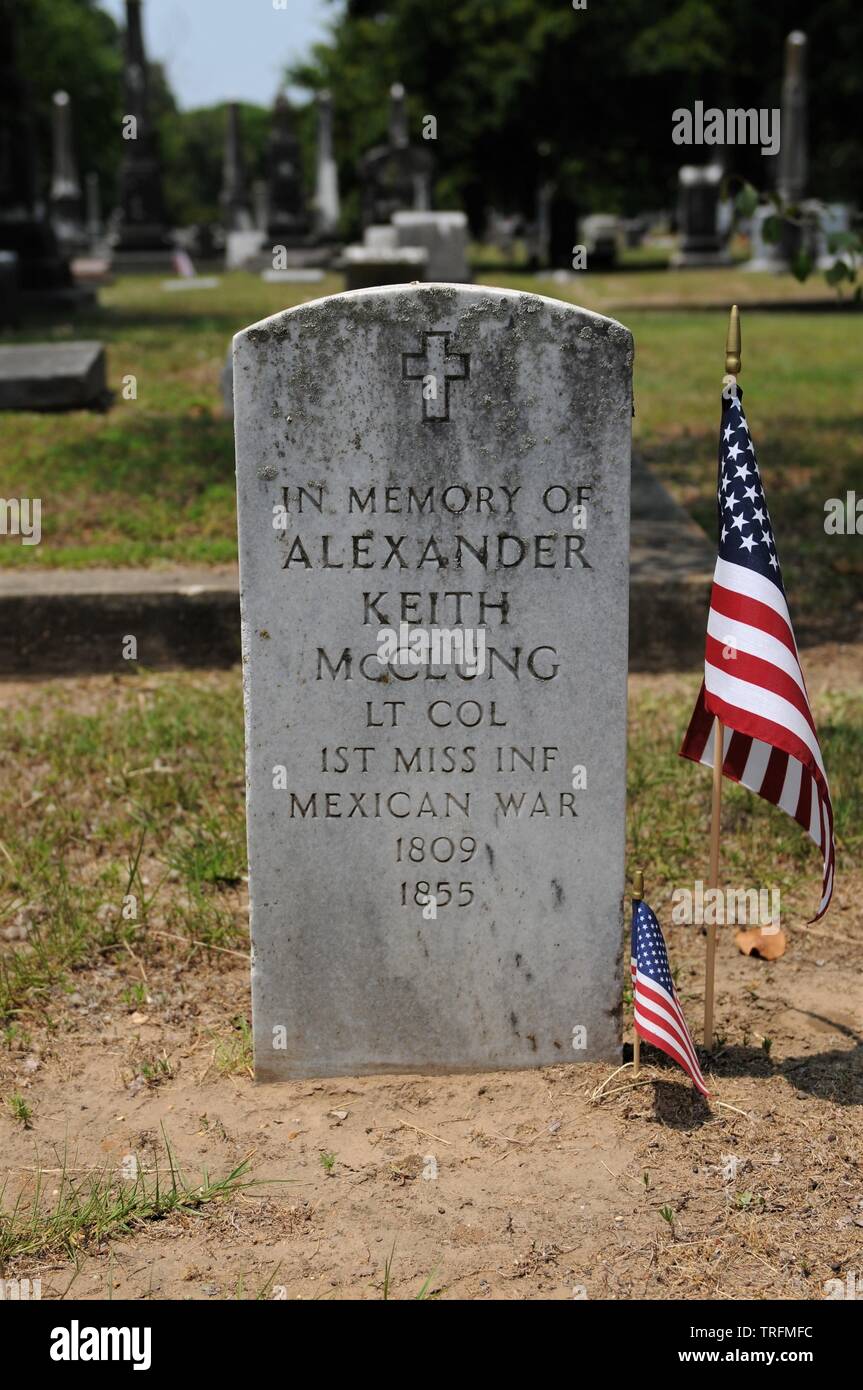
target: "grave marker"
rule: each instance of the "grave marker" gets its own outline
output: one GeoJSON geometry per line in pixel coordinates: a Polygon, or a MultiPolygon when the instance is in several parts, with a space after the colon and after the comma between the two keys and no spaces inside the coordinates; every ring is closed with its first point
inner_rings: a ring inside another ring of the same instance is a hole
{"type": "Polygon", "coordinates": [[[246,728],[256,1076],[262,1080],[359,1073],[510,1068],[619,1056],[624,828],[632,342],[627,330],[610,320],[540,296],[483,287],[405,285],[333,295],[248,327],[235,338],[234,372],[246,728]],[[414,655],[394,650],[407,633],[414,655]]]}

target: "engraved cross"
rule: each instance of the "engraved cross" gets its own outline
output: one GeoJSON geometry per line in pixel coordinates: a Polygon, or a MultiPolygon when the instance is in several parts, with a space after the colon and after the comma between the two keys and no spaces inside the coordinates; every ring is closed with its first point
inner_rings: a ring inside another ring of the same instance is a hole
{"type": "Polygon", "coordinates": [[[469,379],[470,355],[466,353],[448,353],[450,332],[423,332],[422,352],[402,353],[403,380],[418,380],[422,381],[423,421],[449,421],[449,383],[454,380],[465,380],[469,379]]]}

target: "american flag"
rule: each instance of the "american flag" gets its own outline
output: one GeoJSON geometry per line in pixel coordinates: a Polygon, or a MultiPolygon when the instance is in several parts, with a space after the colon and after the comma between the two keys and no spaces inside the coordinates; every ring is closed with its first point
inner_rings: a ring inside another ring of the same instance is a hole
{"type": "Polygon", "coordinates": [[[706,636],[705,676],[680,755],[713,766],[715,717],[723,723],[723,775],[741,783],[794,818],[821,849],[823,858],[822,896],[815,921],[826,912],[833,892],[835,861],[832,806],[827,778],[790,619],[773,532],[739,386],[731,384],[723,390],[718,475],[719,545],[706,636]]]}
{"type": "Polygon", "coordinates": [[[645,1041],[662,1050],[682,1067],[698,1090],[705,1096],[709,1096],[671,975],[665,944],[660,926],[651,908],[643,900],[633,899],[631,970],[634,1003],[634,1024],[637,1034],[645,1041]]]}

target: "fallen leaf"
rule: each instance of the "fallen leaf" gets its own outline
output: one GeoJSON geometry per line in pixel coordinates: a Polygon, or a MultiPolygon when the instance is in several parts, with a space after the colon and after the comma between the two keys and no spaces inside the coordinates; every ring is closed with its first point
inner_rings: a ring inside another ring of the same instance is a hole
{"type": "Polygon", "coordinates": [[[787,942],[784,932],[771,930],[766,931],[759,926],[748,930],[741,930],[735,933],[735,942],[740,952],[747,956],[754,955],[766,960],[774,960],[779,958],[785,953],[787,942]]]}

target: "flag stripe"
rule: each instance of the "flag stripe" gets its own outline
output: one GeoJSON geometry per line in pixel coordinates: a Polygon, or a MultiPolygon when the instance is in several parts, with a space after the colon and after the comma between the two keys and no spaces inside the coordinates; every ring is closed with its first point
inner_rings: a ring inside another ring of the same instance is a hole
{"type": "Polygon", "coordinates": [[[639,982],[638,1000],[641,1008],[661,1019],[664,1025],[669,1026],[677,1038],[681,1048],[693,1069],[698,1067],[697,1056],[684,1019],[676,1000],[669,999],[647,976],[640,975],[639,982]]]}
{"type": "Polygon", "coordinates": [[[734,382],[723,391],[718,478],[720,533],[706,637],[704,678],[680,754],[712,767],[714,720],[718,717],[724,726],[723,773],[789,814],[821,849],[823,860],[822,892],[816,921],[828,908],[835,881],[834,819],[827,777],[789,613],[770,518],[739,389],[734,382]]]}
{"type": "Polygon", "coordinates": [[[761,659],[784,671],[806,695],[800,667],[794,652],[786,643],[749,623],[719,615],[712,607],[708,619],[708,634],[722,645],[761,659]]]}
{"type": "MultiPolygon", "coordinates": [[[[820,748],[810,720],[806,719],[798,708],[777,692],[753,681],[729,675],[705,660],[708,683],[708,709],[718,702],[745,712],[746,720],[736,719],[727,726],[754,733],[754,729],[745,727],[746,723],[772,724],[776,729],[786,731],[798,748],[802,745],[806,750],[801,759],[813,760],[822,771],[820,748]]],[[[801,757],[801,752],[797,751],[794,756],[801,757]]]]}
{"type": "Polygon", "coordinates": [[[658,921],[649,906],[640,899],[632,903],[632,940],[630,970],[633,989],[634,1023],[636,1033],[647,1042],[659,1048],[680,1065],[703,1095],[709,1095],[699,1064],[698,1059],[672,979],[664,941],[658,921]]]}
{"type": "Polygon", "coordinates": [[[676,1044],[662,1028],[647,1024],[637,1012],[634,1019],[637,1032],[644,1040],[660,1049],[681,1065],[690,1077],[697,1089],[706,1097],[710,1094],[700,1075],[693,1075],[689,1065],[683,1060],[679,1049],[676,1044]]]}
{"type": "Polygon", "coordinates": [[[710,608],[728,619],[738,619],[753,627],[759,628],[768,635],[787,647],[797,657],[796,646],[792,630],[784,618],[773,609],[758,600],[730,591],[718,582],[715,574],[710,608]]]}

